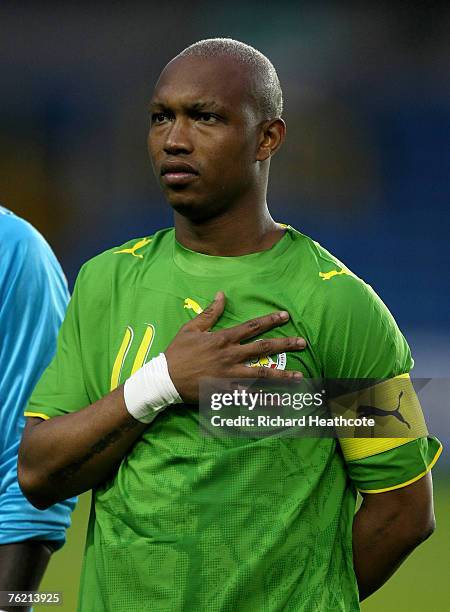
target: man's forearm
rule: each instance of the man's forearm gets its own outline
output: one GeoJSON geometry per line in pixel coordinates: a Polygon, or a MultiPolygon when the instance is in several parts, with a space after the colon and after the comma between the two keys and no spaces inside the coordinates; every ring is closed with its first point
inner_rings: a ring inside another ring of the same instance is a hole
{"type": "Polygon", "coordinates": [[[399,538],[396,532],[397,526],[396,517],[382,521],[372,516],[362,506],[355,517],[353,528],[353,549],[354,563],[361,601],[380,588],[397,569],[407,556],[420,542],[407,539],[399,538]]]}
{"type": "Polygon", "coordinates": [[[427,488],[431,490],[431,475],[429,474],[409,487],[388,493],[367,495],[354,519],[353,528],[353,550],[354,564],[361,600],[365,599],[383,585],[411,552],[433,532],[434,522],[432,503],[425,500],[427,488]]]}
{"type": "Polygon", "coordinates": [[[19,463],[18,470],[19,482],[25,494],[32,503],[42,509],[64,499],[77,495],[98,485],[111,475],[134,443],[148,426],[134,419],[127,411],[123,396],[122,385],[102,399],[79,411],[39,422],[35,419],[26,427],[19,453],[19,463]]]}

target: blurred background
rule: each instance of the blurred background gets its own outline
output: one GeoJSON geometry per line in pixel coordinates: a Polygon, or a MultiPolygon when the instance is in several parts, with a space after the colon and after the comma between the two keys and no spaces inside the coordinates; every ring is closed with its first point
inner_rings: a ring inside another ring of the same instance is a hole
{"type": "MultiPolygon", "coordinates": [[[[450,128],[449,53],[450,10],[445,2],[271,2],[184,3],[167,0],[161,3],[72,3],[66,2],[0,3],[0,203],[32,222],[50,242],[65,270],[71,287],[82,263],[103,250],[172,224],[171,214],[154,181],[146,150],[147,104],[160,69],[190,42],[213,36],[230,36],[256,46],[274,62],[284,90],[288,138],[273,163],[268,203],[276,220],[290,224],[317,240],[375,288],[390,309],[411,345],[416,363],[413,374],[424,377],[449,377],[450,352],[449,195],[450,128]]],[[[435,467],[437,531],[378,594],[363,605],[364,612],[449,610],[450,466],[446,452],[435,467]]],[[[65,592],[64,610],[74,611],[89,496],[84,495],[76,511],[66,547],[55,555],[42,587],[65,592]]],[[[433,431],[449,445],[448,399],[433,418],[433,431]]]]}

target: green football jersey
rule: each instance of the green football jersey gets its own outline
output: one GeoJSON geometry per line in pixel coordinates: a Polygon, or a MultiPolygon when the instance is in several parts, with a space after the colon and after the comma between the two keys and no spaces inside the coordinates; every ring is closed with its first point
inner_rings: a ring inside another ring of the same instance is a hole
{"type": "MultiPolygon", "coordinates": [[[[440,444],[434,439],[407,440],[399,447],[345,456],[336,440],[271,436],[263,438],[207,437],[200,434],[198,407],[179,404],[163,409],[122,461],[115,476],[94,490],[78,604],[80,612],[288,612],[359,611],[358,592],[352,560],[352,527],[357,487],[368,490],[391,489],[422,476],[437,458],[440,444]]],[[[186,249],[176,241],[174,229],[161,230],[150,237],[132,241],[97,256],[82,267],[59,337],[56,356],[37,386],[26,412],[28,416],[52,417],[82,409],[114,389],[151,358],[164,351],[181,326],[209,304],[217,291],[224,290],[227,299],[225,310],[214,329],[226,328],[274,311],[288,310],[290,321],[260,337],[303,336],[308,342],[307,350],[262,358],[262,365],[302,371],[309,378],[390,378],[408,372],[413,364],[408,345],[387,309],[371,288],[314,241],[288,226],[283,237],[269,250],[238,257],[209,256],[186,249]]]]}

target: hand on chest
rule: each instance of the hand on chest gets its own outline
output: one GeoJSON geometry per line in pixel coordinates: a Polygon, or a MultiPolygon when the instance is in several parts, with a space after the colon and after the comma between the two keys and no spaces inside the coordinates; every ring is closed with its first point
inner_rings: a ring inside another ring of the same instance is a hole
{"type": "MultiPolygon", "coordinates": [[[[111,381],[111,390],[117,386],[148,361],[166,349],[182,325],[199,315],[211,302],[215,293],[213,288],[209,294],[205,295],[193,292],[181,291],[176,296],[168,292],[155,293],[155,298],[136,303],[130,313],[129,320],[116,325],[112,342],[116,349],[112,366],[111,381]]],[[[289,310],[286,304],[252,293],[247,295],[227,296],[226,308],[211,332],[229,328],[258,317],[282,310],[289,310]]],[[[298,370],[302,360],[300,352],[295,351],[264,355],[250,360],[245,364],[251,367],[261,367],[294,370],[298,370]]],[[[303,330],[297,328],[294,318],[291,313],[291,319],[286,323],[261,334],[257,334],[244,342],[253,342],[266,338],[282,338],[301,335],[303,330]]]]}

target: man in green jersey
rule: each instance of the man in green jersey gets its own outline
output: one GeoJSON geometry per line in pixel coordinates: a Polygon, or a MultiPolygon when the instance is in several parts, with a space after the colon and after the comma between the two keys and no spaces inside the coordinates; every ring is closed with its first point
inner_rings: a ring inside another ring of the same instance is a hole
{"type": "Polygon", "coordinates": [[[80,612],[322,611],[358,611],[360,601],[384,583],[408,553],[432,532],[434,524],[430,470],[441,450],[433,437],[357,440],[268,437],[260,438],[206,437],[199,434],[198,390],[201,377],[293,379],[297,376],[339,378],[387,378],[406,390],[413,361],[408,346],[386,307],[370,288],[317,243],[292,228],[274,222],[267,209],[266,195],[270,158],[283,142],[282,94],[273,64],[255,49],[231,39],[209,39],[190,46],[165,67],[153,91],[148,145],[155,173],[174,212],[175,226],[111,249],[83,265],[59,338],[57,354],[36,388],[26,412],[29,420],[22,444],[19,468],[21,486],[31,501],[40,508],[93,488],[93,499],[80,590],[80,612]],[[363,505],[354,517],[357,488],[363,492],[363,505]]]}

